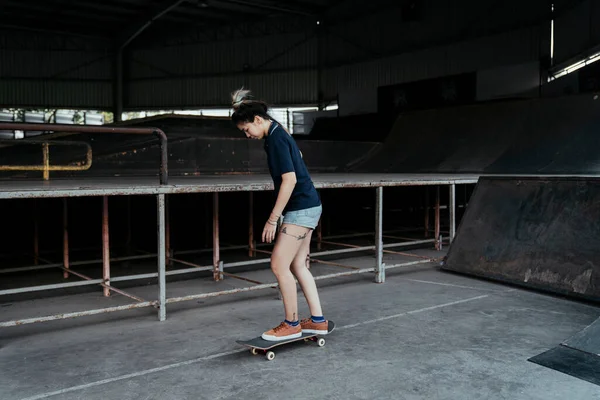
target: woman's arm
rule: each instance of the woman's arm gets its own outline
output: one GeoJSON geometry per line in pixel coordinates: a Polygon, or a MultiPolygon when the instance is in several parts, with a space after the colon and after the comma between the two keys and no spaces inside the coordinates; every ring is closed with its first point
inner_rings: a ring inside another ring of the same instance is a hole
{"type": "Polygon", "coordinates": [[[295,172],[287,172],[282,175],[282,183],[277,198],[276,203],[270,216],[264,227],[262,237],[263,242],[271,243],[275,238],[277,223],[285,207],[290,198],[296,183],[296,177],[295,172]]]}
{"type": "Polygon", "coordinates": [[[275,205],[272,212],[270,219],[275,222],[278,220],[286,206],[290,198],[297,181],[295,172],[289,172],[282,175],[282,182],[275,205]]]}

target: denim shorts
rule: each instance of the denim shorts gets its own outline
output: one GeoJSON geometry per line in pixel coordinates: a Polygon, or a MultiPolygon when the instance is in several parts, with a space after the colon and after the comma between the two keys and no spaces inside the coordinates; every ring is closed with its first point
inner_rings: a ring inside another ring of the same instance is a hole
{"type": "Polygon", "coordinates": [[[283,224],[291,224],[306,227],[311,229],[315,229],[319,222],[322,211],[322,205],[318,206],[300,210],[290,211],[284,214],[283,219],[283,224]]]}

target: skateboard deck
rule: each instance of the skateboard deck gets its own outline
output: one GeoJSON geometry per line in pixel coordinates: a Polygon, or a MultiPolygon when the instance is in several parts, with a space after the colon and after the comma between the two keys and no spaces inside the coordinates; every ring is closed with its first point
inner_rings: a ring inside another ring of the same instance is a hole
{"type": "MultiPolygon", "coordinates": [[[[321,334],[305,333],[298,338],[276,341],[263,340],[261,336],[248,340],[236,340],[237,343],[250,348],[251,353],[254,355],[261,353],[265,354],[267,360],[272,361],[275,357],[275,352],[270,349],[286,344],[299,341],[306,341],[304,342],[312,341],[317,342],[319,347],[323,347],[325,344],[325,340],[321,334]]],[[[334,322],[328,320],[328,334],[334,330],[335,326],[334,322]]]]}

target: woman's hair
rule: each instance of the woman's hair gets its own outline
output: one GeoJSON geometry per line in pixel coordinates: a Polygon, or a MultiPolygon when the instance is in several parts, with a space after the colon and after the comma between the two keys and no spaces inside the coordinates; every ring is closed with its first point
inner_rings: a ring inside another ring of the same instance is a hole
{"type": "Polygon", "coordinates": [[[246,90],[242,88],[232,93],[232,104],[234,111],[231,117],[232,121],[236,124],[247,122],[253,122],[256,116],[259,116],[266,119],[275,121],[268,113],[268,107],[266,103],[262,101],[249,99],[250,95],[250,90],[246,90]]]}

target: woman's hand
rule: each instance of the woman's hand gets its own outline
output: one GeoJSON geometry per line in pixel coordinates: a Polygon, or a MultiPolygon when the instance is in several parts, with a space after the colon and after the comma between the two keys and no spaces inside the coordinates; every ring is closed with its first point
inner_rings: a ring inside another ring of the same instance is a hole
{"type": "Polygon", "coordinates": [[[263,242],[272,243],[275,237],[275,235],[277,227],[277,223],[270,220],[268,220],[265,225],[264,230],[263,228],[262,240],[263,242]]]}

